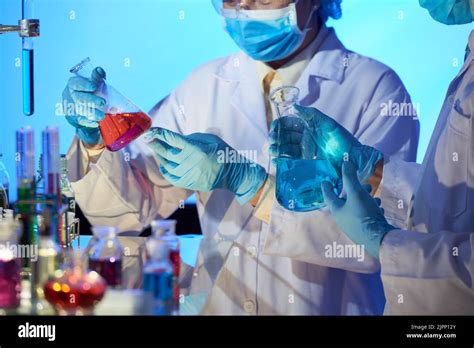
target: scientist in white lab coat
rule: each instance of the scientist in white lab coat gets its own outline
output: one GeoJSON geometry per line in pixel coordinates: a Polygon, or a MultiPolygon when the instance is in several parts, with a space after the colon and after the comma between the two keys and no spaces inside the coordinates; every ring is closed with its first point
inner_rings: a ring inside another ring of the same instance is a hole
{"type": "MultiPolygon", "coordinates": [[[[379,161],[372,181],[378,186],[376,201],[362,188],[355,171],[368,160],[360,155],[378,151],[370,147],[364,146],[332,119],[315,109],[300,109],[301,114],[316,125],[322,132],[317,134],[319,147],[330,156],[337,154],[336,150],[350,154],[350,161],[343,166],[344,185],[347,196],[343,199],[335,196],[328,182],[323,185],[325,200],[331,209],[335,220],[341,228],[354,242],[365,246],[368,252],[380,259],[383,284],[387,302],[385,314],[434,315],[474,315],[474,121],[474,30],[469,37],[464,66],[450,85],[425,157],[421,165],[386,156],[384,161],[379,161]],[[381,202],[384,210],[378,209],[381,202]]],[[[448,1],[420,0],[420,4],[428,9],[433,18],[444,24],[467,24],[474,22],[474,4],[472,0],[448,1]]],[[[317,229],[300,225],[295,237],[298,245],[303,241],[316,241],[317,229]]],[[[275,152],[285,144],[274,139],[275,152]]],[[[293,244],[288,238],[281,243],[293,244]]],[[[311,245],[317,250],[316,242],[311,245]]]]}
{"type": "MultiPolygon", "coordinates": [[[[120,152],[105,151],[97,126],[103,115],[102,101],[92,94],[106,73],[97,67],[90,79],[75,77],[70,79],[63,95],[68,102],[95,104],[94,111],[67,117],[69,121],[78,131],[68,155],[76,200],[92,225],[115,225],[122,231],[140,231],[154,219],[169,217],[192,192],[197,192],[197,204],[203,236],[197,261],[189,279],[182,279],[182,291],[195,296],[205,296],[203,314],[290,314],[313,315],[381,314],[385,303],[376,259],[367,254],[358,260],[333,259],[317,265],[304,262],[304,258],[288,257],[293,251],[282,245],[276,250],[265,245],[278,245],[279,236],[268,225],[274,194],[274,170],[268,150],[269,126],[275,116],[268,102],[269,91],[283,85],[295,85],[301,90],[301,104],[317,107],[332,115],[358,138],[395,158],[408,161],[415,161],[419,132],[417,117],[383,117],[384,106],[393,104],[411,105],[410,98],[398,76],[385,65],[347,50],[337,38],[334,29],[325,26],[328,17],[340,18],[340,0],[321,0],[217,1],[213,4],[223,19],[226,29],[243,51],[208,63],[196,69],[186,81],[152,109],[153,125],[161,128],[150,134],[156,137],[149,146],[140,140],[120,152]],[[230,156],[223,161],[216,158],[220,150],[230,156]]],[[[331,244],[329,237],[337,226],[326,214],[317,217],[319,234],[331,244]]],[[[284,233],[293,234],[293,227],[284,233]]],[[[297,214],[285,217],[292,220],[297,214]]]]}

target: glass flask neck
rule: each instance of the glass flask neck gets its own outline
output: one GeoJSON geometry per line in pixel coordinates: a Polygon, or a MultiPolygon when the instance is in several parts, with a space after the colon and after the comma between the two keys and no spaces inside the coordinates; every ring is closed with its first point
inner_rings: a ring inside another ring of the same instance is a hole
{"type": "Polygon", "coordinates": [[[115,227],[93,227],[94,238],[91,241],[90,247],[88,253],[90,258],[95,259],[107,259],[113,258],[117,260],[121,259],[123,253],[123,249],[121,244],[118,238],[118,229],[115,227]]]}
{"type": "Polygon", "coordinates": [[[92,67],[91,60],[89,57],[87,57],[79,63],[74,66],[70,69],[70,72],[77,75],[82,76],[90,77],[92,73],[93,69],[92,67]]]}
{"type": "Polygon", "coordinates": [[[61,268],[64,270],[69,270],[73,271],[73,269],[75,273],[86,273],[87,271],[87,260],[81,254],[79,250],[76,250],[70,249],[65,252],[64,260],[61,268]]]}
{"type": "Polygon", "coordinates": [[[300,91],[297,87],[289,86],[283,86],[273,91],[270,95],[270,100],[275,107],[278,117],[291,116],[296,116],[296,111],[294,107],[299,101],[299,95],[300,91]]]}
{"type": "Polygon", "coordinates": [[[94,236],[98,239],[107,240],[112,240],[117,238],[118,234],[118,230],[116,227],[100,226],[96,226],[92,228],[94,236]]]}
{"type": "Polygon", "coordinates": [[[175,236],[176,234],[176,225],[177,221],[175,220],[154,220],[156,221],[152,221],[151,225],[152,229],[152,234],[154,237],[169,236],[175,236]]]}

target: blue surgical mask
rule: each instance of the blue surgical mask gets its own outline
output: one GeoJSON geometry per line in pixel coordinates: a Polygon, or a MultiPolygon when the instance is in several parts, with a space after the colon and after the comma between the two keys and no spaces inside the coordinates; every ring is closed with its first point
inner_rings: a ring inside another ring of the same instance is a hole
{"type": "Polygon", "coordinates": [[[225,20],[225,28],[236,43],[246,54],[256,60],[266,62],[277,61],[288,57],[300,47],[304,40],[308,29],[300,30],[297,23],[296,7],[293,2],[287,7],[275,10],[245,10],[223,9],[222,14],[225,20]]]}
{"type": "Polygon", "coordinates": [[[421,6],[427,9],[432,17],[437,21],[448,25],[465,24],[472,22],[474,19],[474,0],[419,0],[421,6]]]}

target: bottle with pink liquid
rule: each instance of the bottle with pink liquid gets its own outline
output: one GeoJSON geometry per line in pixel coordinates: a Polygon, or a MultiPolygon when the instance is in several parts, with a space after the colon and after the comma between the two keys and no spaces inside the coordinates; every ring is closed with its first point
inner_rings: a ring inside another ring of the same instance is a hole
{"type": "Polygon", "coordinates": [[[107,281],[108,286],[118,288],[122,287],[122,262],[123,248],[118,239],[118,230],[116,227],[100,226],[96,226],[92,228],[94,236],[91,240],[87,248],[87,252],[89,261],[89,268],[102,276],[107,281]]]}
{"type": "Polygon", "coordinates": [[[18,246],[18,240],[20,232],[19,224],[12,219],[2,219],[0,222],[0,308],[6,309],[10,309],[18,307],[20,303],[21,282],[20,275],[21,266],[20,261],[14,251],[18,246]]]}

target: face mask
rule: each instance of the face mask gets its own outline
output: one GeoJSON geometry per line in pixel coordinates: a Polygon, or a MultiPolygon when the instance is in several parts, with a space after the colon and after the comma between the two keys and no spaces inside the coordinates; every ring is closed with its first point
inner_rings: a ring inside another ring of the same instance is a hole
{"type": "Polygon", "coordinates": [[[434,19],[439,22],[450,25],[461,24],[466,24],[472,22],[474,19],[474,0],[420,0],[420,5],[428,10],[433,18],[434,19]]]}
{"type": "Polygon", "coordinates": [[[239,10],[223,9],[222,14],[225,20],[225,28],[236,43],[245,53],[254,59],[265,62],[277,61],[286,58],[296,51],[302,43],[308,30],[301,31],[297,24],[296,7],[293,2],[286,8],[275,10],[239,10]]]}

